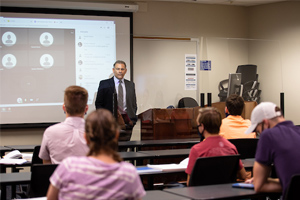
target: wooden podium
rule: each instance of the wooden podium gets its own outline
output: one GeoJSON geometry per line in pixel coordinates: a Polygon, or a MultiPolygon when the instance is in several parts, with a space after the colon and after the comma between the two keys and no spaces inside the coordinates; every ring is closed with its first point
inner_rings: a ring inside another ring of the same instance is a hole
{"type": "Polygon", "coordinates": [[[196,123],[195,119],[196,119],[199,107],[189,108],[165,109],[150,109],[138,115],[138,116],[141,121],[141,140],[151,140],[170,139],[193,138],[197,138],[199,137],[197,133],[196,127],[196,123]]]}
{"type": "MultiPolygon", "coordinates": [[[[172,139],[197,138],[199,138],[197,131],[197,125],[196,121],[199,111],[200,107],[196,107],[192,108],[186,108],[164,109],[149,109],[142,113],[137,116],[141,121],[141,140],[149,140],[172,139]]],[[[257,104],[257,102],[247,102],[246,100],[244,110],[241,116],[246,119],[250,119],[250,116],[253,109],[257,104]]],[[[225,102],[215,102],[217,103],[212,103],[212,107],[216,107],[221,112],[222,118],[225,118],[225,102]]]]}

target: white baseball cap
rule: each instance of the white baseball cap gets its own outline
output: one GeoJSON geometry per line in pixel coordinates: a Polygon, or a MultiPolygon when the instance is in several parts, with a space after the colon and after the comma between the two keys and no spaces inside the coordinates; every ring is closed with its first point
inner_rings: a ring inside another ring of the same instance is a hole
{"type": "Polygon", "coordinates": [[[251,114],[251,126],[246,130],[245,134],[249,134],[255,131],[256,128],[258,124],[262,122],[265,119],[271,119],[275,117],[281,116],[281,112],[275,110],[276,106],[277,105],[271,102],[262,102],[254,108],[251,114]]]}

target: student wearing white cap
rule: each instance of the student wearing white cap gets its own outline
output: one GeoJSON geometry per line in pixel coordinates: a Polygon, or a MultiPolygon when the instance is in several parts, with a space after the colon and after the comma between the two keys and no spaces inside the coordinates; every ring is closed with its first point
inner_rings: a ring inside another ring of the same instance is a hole
{"type": "Polygon", "coordinates": [[[285,120],[281,112],[280,108],[273,103],[269,102],[262,102],[254,108],[251,114],[251,126],[246,130],[246,134],[252,133],[254,131],[261,133],[257,147],[253,172],[253,182],[256,192],[283,192],[284,196],[292,175],[300,173],[300,127],[295,126],[292,121],[285,120]],[[275,166],[278,179],[269,178],[272,163],[275,166]]]}

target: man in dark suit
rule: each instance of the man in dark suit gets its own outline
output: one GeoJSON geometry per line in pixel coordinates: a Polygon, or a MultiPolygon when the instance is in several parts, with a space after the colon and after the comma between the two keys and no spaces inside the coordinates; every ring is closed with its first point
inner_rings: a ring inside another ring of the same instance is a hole
{"type": "MultiPolygon", "coordinates": [[[[135,84],[131,81],[124,79],[124,77],[127,71],[126,64],[124,61],[119,60],[114,63],[113,71],[114,75],[112,78],[100,81],[97,95],[95,103],[96,109],[100,108],[104,108],[111,111],[113,114],[113,96],[115,92],[118,97],[118,109],[119,113],[123,116],[126,128],[126,130],[132,130],[132,129],[136,123],[137,119],[136,113],[137,109],[136,97],[135,88],[135,84]]],[[[122,139],[122,131],[120,137],[122,139]]],[[[129,140],[131,136],[131,132],[129,139],[124,140],[129,140]]],[[[128,134],[127,137],[128,139],[128,134]]]]}

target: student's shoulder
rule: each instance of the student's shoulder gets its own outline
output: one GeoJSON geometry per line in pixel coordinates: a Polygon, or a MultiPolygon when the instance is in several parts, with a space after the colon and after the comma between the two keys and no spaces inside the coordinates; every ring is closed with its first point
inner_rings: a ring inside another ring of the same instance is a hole
{"type": "Polygon", "coordinates": [[[46,127],[45,133],[48,132],[52,132],[52,131],[56,132],[56,130],[57,130],[64,126],[63,123],[64,122],[60,122],[55,124],[54,124],[50,126],[47,128],[46,127]]]}
{"type": "Polygon", "coordinates": [[[124,161],[120,162],[120,164],[121,168],[126,170],[129,171],[136,172],[136,167],[130,163],[124,161]]]}
{"type": "Polygon", "coordinates": [[[64,165],[72,168],[76,168],[78,166],[84,164],[82,165],[88,164],[87,161],[87,157],[85,156],[69,156],[62,160],[61,165],[64,165]]]}

